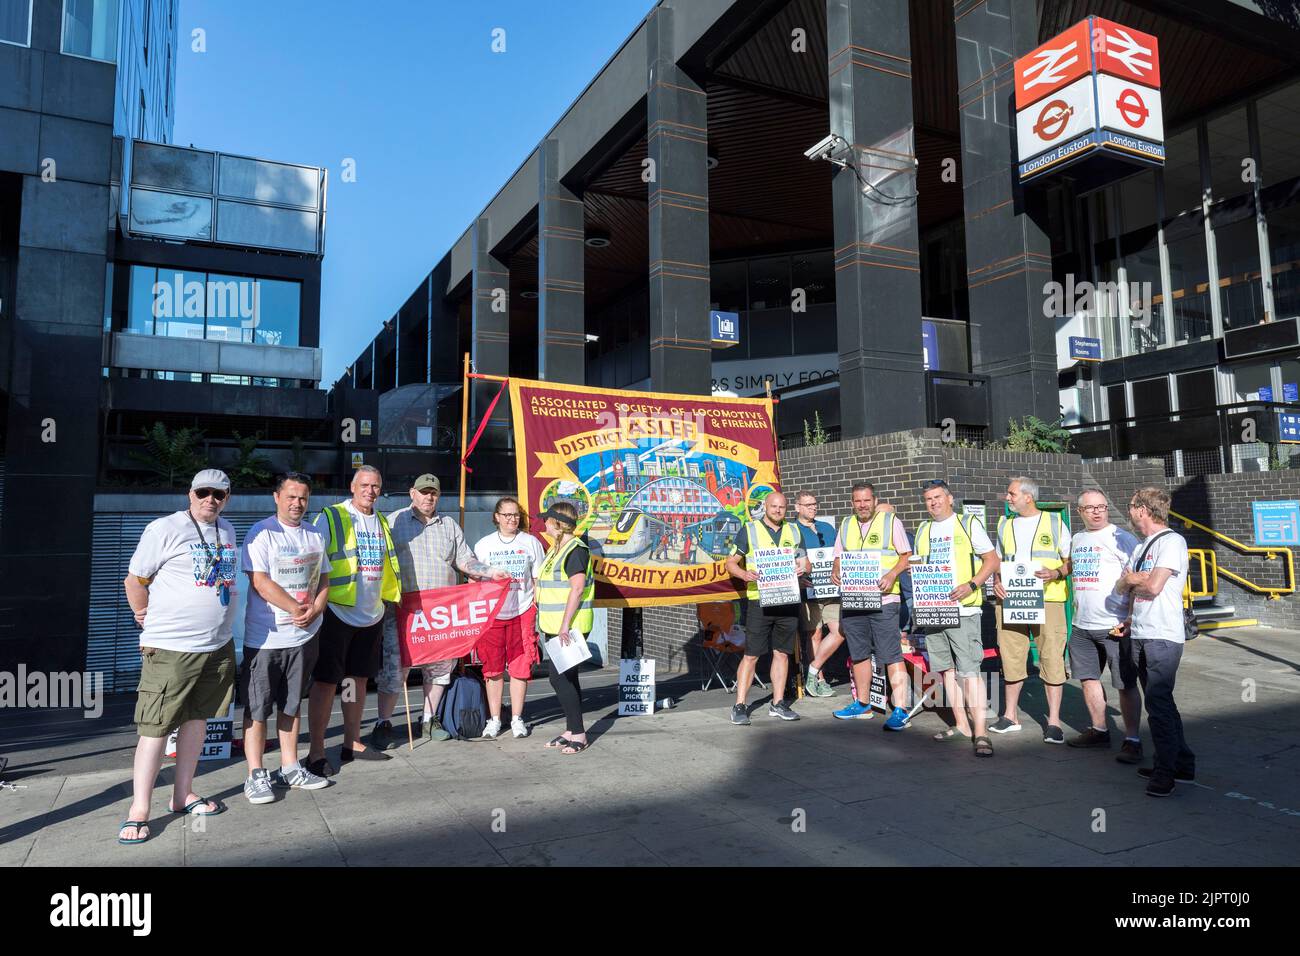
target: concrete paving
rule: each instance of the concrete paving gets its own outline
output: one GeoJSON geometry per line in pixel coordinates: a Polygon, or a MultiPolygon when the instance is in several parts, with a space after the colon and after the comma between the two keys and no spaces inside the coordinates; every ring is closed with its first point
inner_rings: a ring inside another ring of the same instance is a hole
{"type": "MultiPolygon", "coordinates": [[[[270,805],[251,807],[243,797],[244,762],[201,763],[198,789],[228,802],[229,812],[206,821],[165,814],[171,771],[165,767],[154,800],[153,836],[144,846],[120,847],[114,840],[130,799],[133,697],[113,698],[96,721],[68,711],[0,711],[0,752],[11,759],[0,801],[0,865],[312,865],[565,865],[569,866],[826,865],[1246,866],[1294,863],[1300,844],[1300,632],[1237,628],[1198,639],[1185,655],[1176,694],[1198,763],[1198,779],[1162,801],[1145,797],[1143,780],[1108,753],[1044,745],[1042,687],[1032,678],[1022,701],[1022,732],[995,738],[996,757],[977,761],[967,743],[934,743],[929,736],[943,725],[940,713],[922,712],[902,734],[883,733],[883,719],[841,722],[830,716],[848,698],[845,684],[835,699],[799,701],[799,723],[767,718],[764,692],[751,691],[752,726],[729,724],[730,694],[683,676],[660,682],[657,696],[674,695],[679,706],[648,717],[615,719],[616,673],[608,670],[583,675],[593,746],[582,755],[564,756],[541,745],[563,728],[548,682],[533,682],[526,713],[535,730],[531,738],[402,745],[388,762],[346,766],[327,790],[289,793],[270,805]]],[[[1063,713],[1067,736],[1088,723],[1079,686],[1069,684],[1063,713]]],[[[336,712],[329,753],[336,761],[340,729],[336,712]]]]}

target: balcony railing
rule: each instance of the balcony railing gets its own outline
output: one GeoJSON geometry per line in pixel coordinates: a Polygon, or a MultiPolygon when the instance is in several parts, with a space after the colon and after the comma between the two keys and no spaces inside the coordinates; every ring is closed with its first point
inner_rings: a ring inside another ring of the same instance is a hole
{"type": "Polygon", "coordinates": [[[322,372],[322,354],[320,348],[283,346],[144,335],[116,332],[107,336],[105,366],[120,369],[163,370],[221,375],[303,380],[319,382],[322,372]]]}

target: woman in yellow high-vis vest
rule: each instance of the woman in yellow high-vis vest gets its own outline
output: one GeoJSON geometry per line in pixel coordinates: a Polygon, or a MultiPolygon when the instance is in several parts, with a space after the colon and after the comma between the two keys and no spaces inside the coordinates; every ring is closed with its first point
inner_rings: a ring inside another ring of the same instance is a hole
{"type": "MultiPolygon", "coordinates": [[[[562,645],[572,642],[571,630],[579,631],[583,640],[593,627],[594,578],[590,551],[586,542],[576,536],[578,513],[569,502],[556,502],[542,515],[552,544],[542,563],[536,585],[537,622],[543,641],[558,636],[562,645]]],[[[582,753],[588,746],[584,723],[578,664],[560,672],[548,657],[548,675],[566,720],[566,731],[546,744],[547,748],[559,748],[565,755],[582,753]]]]}

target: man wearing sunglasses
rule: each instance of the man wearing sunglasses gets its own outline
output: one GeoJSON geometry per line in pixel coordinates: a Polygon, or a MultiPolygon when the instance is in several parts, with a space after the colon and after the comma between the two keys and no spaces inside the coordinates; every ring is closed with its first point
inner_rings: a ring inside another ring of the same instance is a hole
{"type": "Polygon", "coordinates": [[[227,715],[237,674],[231,619],[235,608],[236,535],[231,524],[218,516],[228,501],[231,483],[222,471],[210,469],[199,472],[192,481],[187,509],[148,524],[131,559],[124,589],[137,624],[143,628],[140,638],[142,665],[135,714],[140,739],[134,758],[133,801],[117,840],[127,846],[148,840],[150,803],[169,733],[178,728],[176,764],[169,810],[174,813],[211,816],[225,811],[223,803],[196,795],[192,786],[199,755],[206,736],[206,720],[227,715]]]}

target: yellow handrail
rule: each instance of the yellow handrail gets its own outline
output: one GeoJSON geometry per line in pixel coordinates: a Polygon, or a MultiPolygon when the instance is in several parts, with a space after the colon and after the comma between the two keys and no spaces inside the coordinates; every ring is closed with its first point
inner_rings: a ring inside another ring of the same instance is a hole
{"type": "Polygon", "coordinates": [[[1217,575],[1218,571],[1215,553],[1209,549],[1188,549],[1189,561],[1189,573],[1192,560],[1199,563],[1201,588],[1193,588],[1190,572],[1184,590],[1184,603],[1189,606],[1192,601],[1202,598],[1212,597],[1217,594],[1217,575]]]}
{"type": "Polygon", "coordinates": [[[1185,528],[1196,528],[1221,541],[1244,554],[1262,554],[1268,561],[1276,560],[1279,554],[1283,555],[1285,568],[1285,585],[1281,587],[1259,585],[1231,571],[1215,566],[1215,575],[1221,574],[1245,588],[1261,594],[1266,594],[1270,600],[1278,600],[1282,595],[1295,593],[1295,574],[1292,553],[1289,548],[1273,548],[1245,544],[1194,520],[1171,510],[1170,517],[1181,522],[1185,528]]]}

